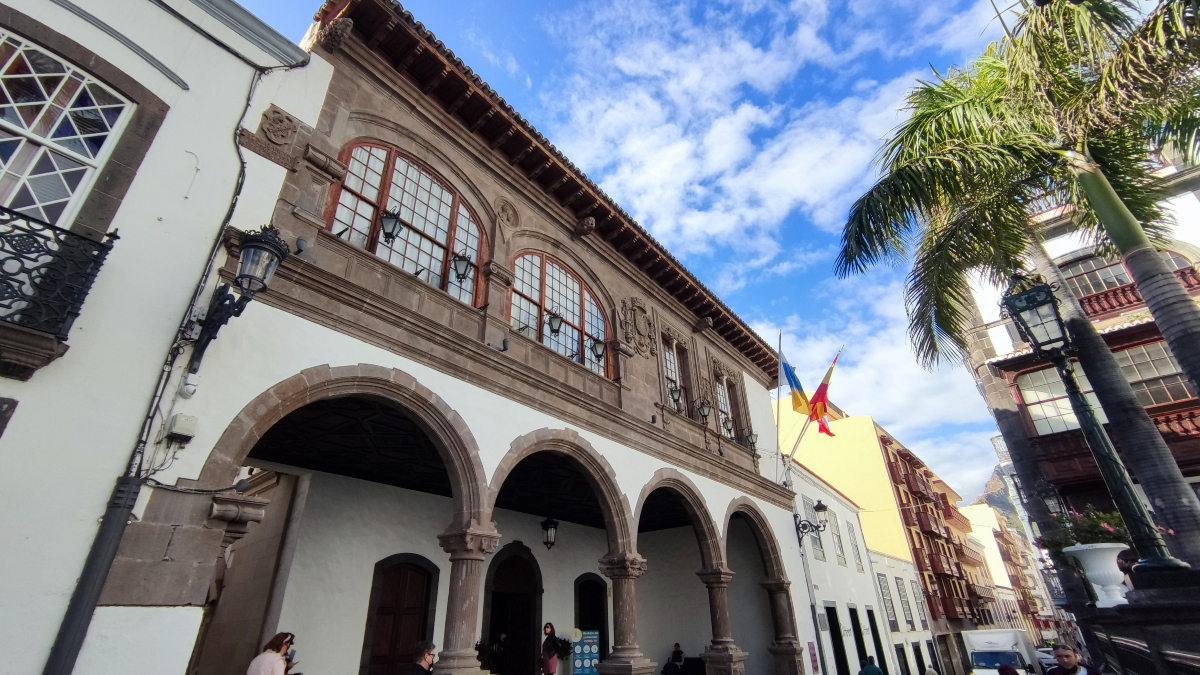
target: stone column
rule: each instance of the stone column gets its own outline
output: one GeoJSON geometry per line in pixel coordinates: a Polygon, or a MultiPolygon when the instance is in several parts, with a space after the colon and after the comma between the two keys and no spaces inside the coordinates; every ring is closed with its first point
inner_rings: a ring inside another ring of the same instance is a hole
{"type": "Polygon", "coordinates": [[[710,675],[744,675],[746,654],[735,645],[731,635],[727,595],[728,585],[735,574],[726,568],[704,570],[697,573],[708,589],[712,630],[712,642],[701,656],[706,665],[706,672],[710,675]]]}
{"type": "Polygon", "coordinates": [[[790,594],[790,582],[781,580],[766,581],[761,584],[769,596],[775,634],[772,647],[767,649],[774,657],[775,675],[804,675],[805,671],[803,663],[804,653],[796,634],[795,616],[790,594]]]}
{"type": "Polygon", "coordinates": [[[613,581],[613,621],[614,631],[613,648],[607,659],[597,666],[597,671],[603,675],[649,675],[655,672],[657,664],[644,657],[637,643],[637,615],[634,581],[647,570],[646,560],[634,555],[623,554],[604,558],[599,561],[601,573],[613,581]]]}
{"type": "Polygon", "coordinates": [[[482,579],[482,563],[486,555],[495,552],[500,536],[497,532],[476,527],[470,527],[464,530],[442,534],[438,537],[443,549],[450,554],[451,568],[445,627],[442,650],[434,667],[435,673],[473,674],[483,674],[475,647],[476,637],[475,633],[479,614],[482,579]]]}

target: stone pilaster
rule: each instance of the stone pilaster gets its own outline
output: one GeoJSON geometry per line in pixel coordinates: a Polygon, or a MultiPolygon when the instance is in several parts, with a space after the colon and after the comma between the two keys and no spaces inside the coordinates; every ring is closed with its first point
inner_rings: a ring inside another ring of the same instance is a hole
{"type": "Polygon", "coordinates": [[[599,560],[601,573],[613,581],[613,616],[614,638],[612,651],[606,660],[596,667],[602,675],[649,675],[654,672],[657,665],[644,657],[637,643],[637,623],[636,600],[634,583],[647,569],[646,560],[630,554],[617,555],[599,560]]]}
{"type": "Polygon", "coordinates": [[[711,621],[713,634],[712,642],[701,655],[706,665],[706,673],[713,675],[744,675],[747,654],[735,645],[731,635],[728,605],[728,585],[734,576],[733,572],[725,568],[716,568],[696,573],[708,588],[711,621]]]}
{"type": "Polygon", "coordinates": [[[790,594],[790,581],[774,580],[761,583],[769,595],[775,636],[773,644],[768,650],[774,657],[775,675],[804,675],[805,671],[803,662],[804,652],[797,637],[794,611],[790,594]]]}
{"type": "Polygon", "coordinates": [[[482,563],[486,555],[496,550],[500,536],[495,530],[473,526],[463,530],[445,533],[438,536],[443,550],[450,554],[451,572],[443,648],[434,667],[435,672],[459,675],[479,675],[483,673],[475,648],[476,637],[475,632],[479,613],[482,576],[482,563]]]}

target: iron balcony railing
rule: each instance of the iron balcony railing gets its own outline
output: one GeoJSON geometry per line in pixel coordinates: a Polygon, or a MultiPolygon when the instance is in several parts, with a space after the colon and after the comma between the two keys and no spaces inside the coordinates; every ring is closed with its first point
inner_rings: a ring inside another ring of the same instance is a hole
{"type": "Polygon", "coordinates": [[[51,334],[65,341],[98,272],[117,237],[115,230],[103,241],[96,241],[4,207],[0,207],[0,321],[51,334]]]}

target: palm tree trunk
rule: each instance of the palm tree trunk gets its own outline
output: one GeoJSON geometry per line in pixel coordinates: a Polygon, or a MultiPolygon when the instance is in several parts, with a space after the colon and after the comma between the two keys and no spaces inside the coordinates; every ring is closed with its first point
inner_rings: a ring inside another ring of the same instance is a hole
{"type": "Polygon", "coordinates": [[[1056,295],[1072,341],[1078,352],[1079,362],[1109,421],[1107,432],[1119,447],[1121,457],[1132,476],[1138,480],[1161,525],[1176,532],[1163,537],[1174,556],[1200,567],[1200,502],[1185,480],[1175,460],[1157,427],[1138,400],[1107,345],[1068,288],[1058,267],[1051,262],[1039,240],[1026,249],[1042,276],[1058,289],[1056,295]]]}
{"type": "Polygon", "coordinates": [[[1200,309],[1176,275],[1167,266],[1146,235],[1141,225],[1117,195],[1100,168],[1093,164],[1079,171],[1078,178],[1090,204],[1097,214],[1109,238],[1118,249],[1160,331],[1166,340],[1183,372],[1196,390],[1200,389],[1200,309]]]}

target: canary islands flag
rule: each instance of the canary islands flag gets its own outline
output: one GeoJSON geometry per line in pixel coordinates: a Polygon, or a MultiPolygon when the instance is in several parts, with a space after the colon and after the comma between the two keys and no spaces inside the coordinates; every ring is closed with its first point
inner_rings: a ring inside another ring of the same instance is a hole
{"type": "Polygon", "coordinates": [[[831,377],[841,352],[840,348],[824,378],[814,394],[810,403],[810,421],[818,421],[818,430],[830,436],[834,436],[829,426],[828,411],[828,390],[831,377]]]}
{"type": "Polygon", "coordinates": [[[781,367],[780,368],[780,386],[787,384],[791,390],[792,403],[794,411],[806,416],[811,414],[811,410],[809,401],[795,373],[794,369],[789,365],[781,351],[780,356],[781,367]]]}

